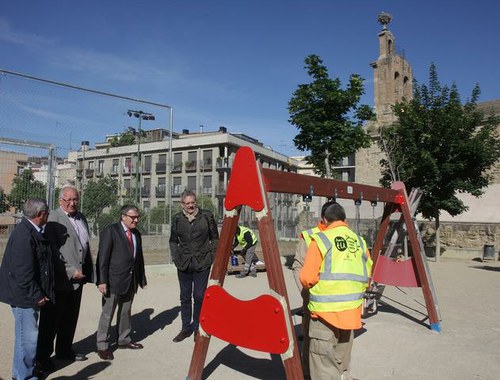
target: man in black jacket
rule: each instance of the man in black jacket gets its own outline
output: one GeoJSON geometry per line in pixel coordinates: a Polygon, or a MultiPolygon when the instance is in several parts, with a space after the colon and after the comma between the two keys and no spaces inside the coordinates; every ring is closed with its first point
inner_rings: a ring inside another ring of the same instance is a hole
{"type": "Polygon", "coordinates": [[[38,334],[38,320],[39,310],[48,302],[54,298],[53,289],[54,278],[51,249],[48,242],[42,234],[43,228],[47,221],[49,213],[46,201],[42,199],[28,199],[24,206],[24,216],[9,237],[0,269],[0,301],[11,306],[15,321],[15,343],[13,359],[12,377],[16,379],[38,379],[35,370],[36,351],[38,334]]]}
{"type": "Polygon", "coordinates": [[[195,340],[199,333],[199,318],[205,290],[207,286],[211,266],[214,260],[219,237],[217,226],[211,211],[199,209],[196,204],[196,195],[191,191],[183,191],[181,198],[182,211],[175,215],[172,224],[169,244],[172,258],[176,266],[180,288],[180,293],[182,328],[180,332],[172,341],[180,342],[195,332],[195,340]]]}
{"type": "Polygon", "coordinates": [[[131,311],[133,299],[138,287],[144,288],[147,284],[145,272],[141,235],[137,229],[139,214],[137,207],[130,205],[124,205],[120,211],[121,221],[111,225],[101,232],[100,237],[96,268],[98,289],[102,294],[102,309],[97,332],[97,346],[98,356],[103,360],[114,360],[113,352],[109,349],[110,341],[110,328],[112,319],[117,307],[119,312],[117,319],[118,323],[118,347],[125,349],[142,349],[143,345],[132,341],[130,335],[132,330],[131,325],[131,311]]]}

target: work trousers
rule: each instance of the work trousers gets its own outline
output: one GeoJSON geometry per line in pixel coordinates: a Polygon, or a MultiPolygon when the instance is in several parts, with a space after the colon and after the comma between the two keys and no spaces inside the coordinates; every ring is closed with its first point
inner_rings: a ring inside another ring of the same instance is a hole
{"type": "Polygon", "coordinates": [[[350,362],[354,335],[352,330],[345,330],[337,328],[318,319],[311,319],[309,329],[310,342],[309,353],[310,378],[316,380],[342,380],[350,378],[350,362]]]}

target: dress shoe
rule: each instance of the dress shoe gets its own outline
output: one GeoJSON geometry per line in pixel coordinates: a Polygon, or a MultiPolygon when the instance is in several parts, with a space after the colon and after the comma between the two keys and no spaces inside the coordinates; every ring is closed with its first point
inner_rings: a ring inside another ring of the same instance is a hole
{"type": "Polygon", "coordinates": [[[181,330],[179,334],[175,337],[173,339],[174,342],[180,342],[192,335],[192,331],[186,330],[181,330]]]}
{"type": "Polygon", "coordinates": [[[53,361],[49,358],[50,359],[46,359],[38,360],[36,363],[36,367],[39,371],[44,372],[51,372],[55,371],[56,367],[56,366],[53,361]]]}
{"type": "Polygon", "coordinates": [[[132,341],[124,345],[119,345],[118,348],[121,349],[142,349],[143,347],[143,345],[139,343],[133,342],[132,341]]]}
{"type": "Polygon", "coordinates": [[[97,352],[100,359],[109,361],[114,359],[114,356],[112,351],[108,349],[104,350],[98,350],[97,352]]]}
{"type": "Polygon", "coordinates": [[[60,360],[71,361],[84,361],[88,359],[88,358],[85,354],[79,353],[71,353],[73,354],[65,355],[56,355],[56,358],[60,360]]]}

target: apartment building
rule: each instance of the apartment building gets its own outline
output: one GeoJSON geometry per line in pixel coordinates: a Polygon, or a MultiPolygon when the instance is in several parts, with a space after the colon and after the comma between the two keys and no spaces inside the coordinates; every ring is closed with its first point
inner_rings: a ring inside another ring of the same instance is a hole
{"type": "MultiPolygon", "coordinates": [[[[229,133],[225,127],[220,127],[217,131],[207,132],[201,131],[193,133],[186,129],[179,133],[173,133],[171,140],[167,130],[159,129],[144,131],[140,138],[136,138],[135,144],[124,146],[111,146],[111,140],[116,136],[107,136],[107,142],[95,144],[95,149],[90,149],[86,142],[77,154],[76,185],[84,189],[86,182],[108,175],[117,179],[119,186],[119,196],[123,199],[137,199],[142,209],[149,209],[171,203],[175,209],[179,205],[181,193],[186,189],[191,189],[199,195],[209,197],[217,208],[219,217],[223,215],[223,203],[235,154],[240,147],[247,146],[253,149],[259,162],[266,168],[296,172],[298,168],[298,162],[265,146],[256,139],[243,134],[229,133]]],[[[290,200],[293,196],[284,194],[271,197],[270,202],[276,204],[275,216],[278,220],[293,219],[297,211],[292,209],[296,204],[290,200]]],[[[251,220],[251,215],[242,215],[243,219],[251,220]]]]}

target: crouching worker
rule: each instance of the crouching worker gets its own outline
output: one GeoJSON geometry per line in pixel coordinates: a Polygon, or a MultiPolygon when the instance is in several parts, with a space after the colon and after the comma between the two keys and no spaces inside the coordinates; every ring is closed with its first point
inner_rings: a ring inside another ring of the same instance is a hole
{"type": "Polygon", "coordinates": [[[235,276],[238,278],[243,278],[248,276],[249,274],[253,277],[257,277],[255,262],[256,264],[259,260],[255,253],[258,240],[255,234],[248,228],[241,226],[237,226],[236,232],[233,245],[233,251],[236,247],[241,246],[242,248],[238,253],[242,255],[245,259],[244,270],[235,276]]]}

